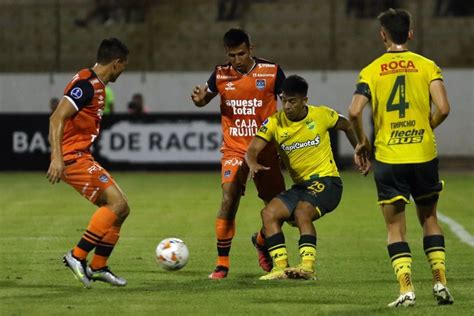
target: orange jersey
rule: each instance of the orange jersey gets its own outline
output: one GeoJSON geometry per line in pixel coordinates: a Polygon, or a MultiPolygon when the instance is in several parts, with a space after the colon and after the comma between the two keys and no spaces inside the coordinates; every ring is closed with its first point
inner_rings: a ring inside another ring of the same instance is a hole
{"type": "Polygon", "coordinates": [[[76,109],[77,113],[65,122],[62,144],[63,159],[67,161],[86,154],[90,154],[90,147],[98,135],[105,101],[105,85],[91,69],[83,69],[77,73],[66,87],[64,93],[64,97],[68,99],[76,109]]]}
{"type": "Polygon", "coordinates": [[[220,107],[221,113],[221,119],[223,134],[223,145],[221,151],[226,152],[231,152],[240,155],[244,155],[251,140],[255,136],[258,129],[265,119],[277,111],[277,96],[280,92],[282,83],[285,78],[284,74],[280,67],[276,64],[265,60],[255,58],[255,65],[248,73],[243,74],[234,69],[230,63],[225,65],[216,66],[215,70],[207,82],[209,91],[220,95],[221,101],[220,107]]]}

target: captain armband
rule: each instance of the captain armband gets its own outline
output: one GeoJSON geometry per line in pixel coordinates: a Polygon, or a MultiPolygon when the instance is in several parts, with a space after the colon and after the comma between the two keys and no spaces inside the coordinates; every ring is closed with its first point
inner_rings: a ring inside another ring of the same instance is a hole
{"type": "Polygon", "coordinates": [[[357,83],[356,88],[356,92],[355,90],[354,94],[360,94],[366,96],[370,101],[371,99],[371,92],[368,84],[363,82],[359,82],[361,83],[357,83]]]}

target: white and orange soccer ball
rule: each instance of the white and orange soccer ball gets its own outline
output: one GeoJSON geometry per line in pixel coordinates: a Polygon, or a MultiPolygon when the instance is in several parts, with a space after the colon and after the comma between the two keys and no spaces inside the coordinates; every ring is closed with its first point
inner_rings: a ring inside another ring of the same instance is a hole
{"type": "Polygon", "coordinates": [[[182,268],[187,264],[189,257],[189,251],[185,243],[181,239],[175,238],[166,238],[159,243],[156,248],[156,259],[158,263],[163,269],[173,271],[178,270],[182,268]]]}

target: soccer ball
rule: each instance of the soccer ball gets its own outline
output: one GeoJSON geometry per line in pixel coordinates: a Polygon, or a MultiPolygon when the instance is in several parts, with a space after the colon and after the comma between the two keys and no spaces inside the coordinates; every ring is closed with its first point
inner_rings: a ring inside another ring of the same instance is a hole
{"type": "Polygon", "coordinates": [[[166,238],[159,243],[156,248],[156,259],[158,263],[163,269],[173,271],[178,270],[184,267],[188,261],[189,255],[189,251],[185,243],[181,239],[175,238],[166,238]]]}

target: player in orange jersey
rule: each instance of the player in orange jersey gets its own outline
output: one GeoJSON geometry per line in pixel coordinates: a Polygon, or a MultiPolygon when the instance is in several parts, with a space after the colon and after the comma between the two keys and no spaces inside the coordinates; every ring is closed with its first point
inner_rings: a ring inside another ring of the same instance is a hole
{"type": "Polygon", "coordinates": [[[47,174],[48,180],[53,184],[57,183],[62,180],[70,185],[86,198],[99,207],[92,217],[87,228],[79,242],[73,249],[64,256],[63,260],[66,266],[71,269],[75,277],[87,288],[91,288],[91,281],[102,281],[117,286],[125,286],[127,281],[111,272],[107,265],[107,260],[118,240],[121,227],[129,212],[128,202],[124,194],[110,174],[95,161],[91,154],[90,147],[98,135],[106,96],[105,87],[108,82],[115,82],[124,69],[128,61],[128,47],[116,38],[102,40],[97,53],[97,62],[92,68],[80,70],[66,87],[64,94],[57,108],[50,117],[49,139],[51,146],[51,161],[47,174]],[[88,253],[95,248],[95,252],[89,267],[86,260],[88,253]]]}
{"type": "MultiPolygon", "coordinates": [[[[235,217],[241,197],[244,193],[249,170],[244,158],[249,143],[256,134],[258,128],[266,118],[277,111],[277,96],[280,92],[285,75],[277,64],[262,59],[251,57],[252,47],[247,33],[239,29],[230,29],[224,36],[224,45],[228,60],[227,64],[217,66],[204,87],[195,87],[190,97],[196,106],[202,107],[209,103],[216,95],[220,95],[220,104],[223,139],[221,166],[221,180],[223,193],[220,209],[217,214],[216,227],[218,259],[216,268],[208,277],[212,279],[221,279],[227,276],[229,269],[229,254],[232,240],[235,233],[235,217]]],[[[266,203],[285,189],[284,181],[281,171],[277,152],[273,145],[268,145],[259,157],[259,161],[263,164],[267,163],[270,169],[257,175],[254,179],[259,197],[266,203]]],[[[271,271],[271,260],[264,246],[264,236],[262,230],[252,238],[259,255],[259,262],[262,268],[267,271],[271,271]]]]}

